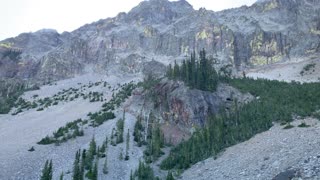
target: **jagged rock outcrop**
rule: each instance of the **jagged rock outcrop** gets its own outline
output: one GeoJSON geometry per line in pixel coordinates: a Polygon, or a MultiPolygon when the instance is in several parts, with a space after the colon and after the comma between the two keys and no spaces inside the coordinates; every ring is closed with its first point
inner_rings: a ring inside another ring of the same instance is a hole
{"type": "Polygon", "coordinates": [[[225,84],[220,84],[215,92],[202,91],[195,89],[191,89],[185,86],[183,82],[177,82],[164,80],[151,89],[152,93],[154,105],[155,110],[159,110],[160,115],[164,121],[169,121],[176,124],[178,121],[179,124],[189,128],[195,126],[201,127],[204,126],[209,115],[213,115],[219,113],[221,110],[234,108],[236,101],[240,107],[240,105],[251,101],[254,98],[249,94],[243,94],[236,89],[232,87],[225,84]]]}
{"type": "Polygon", "coordinates": [[[152,88],[143,92],[140,88],[133,93],[136,96],[133,96],[135,107],[143,106],[141,108],[142,110],[141,115],[147,115],[151,112],[160,120],[166,139],[177,145],[182,139],[187,139],[195,128],[201,128],[206,124],[209,116],[212,115],[216,115],[222,111],[231,112],[236,108],[236,104],[240,106],[253,100],[255,98],[248,93],[244,94],[238,90],[228,85],[221,83],[218,86],[217,90],[214,92],[203,91],[195,89],[191,89],[182,82],[163,79],[152,88]]]}
{"type": "Polygon", "coordinates": [[[175,59],[180,59],[190,54],[193,50],[198,51],[204,47],[210,56],[217,61],[217,66],[232,65],[234,69],[240,70],[253,66],[273,63],[299,56],[303,56],[320,51],[320,0],[276,0],[260,1],[249,7],[245,6],[238,8],[217,12],[209,11],[203,8],[196,10],[185,0],[170,2],[166,0],[151,0],[142,2],[128,13],[120,13],[117,17],[101,20],[84,26],[72,32],[59,34],[52,30],[43,30],[33,33],[24,33],[15,38],[6,39],[0,43],[1,47],[20,49],[22,53],[19,62],[14,64],[2,59],[2,67],[11,66],[7,71],[15,71],[10,76],[22,78],[31,78],[46,81],[66,78],[85,72],[85,67],[89,64],[94,65],[96,71],[103,72],[112,71],[130,73],[140,72],[144,63],[153,60],[166,64],[175,59]]]}

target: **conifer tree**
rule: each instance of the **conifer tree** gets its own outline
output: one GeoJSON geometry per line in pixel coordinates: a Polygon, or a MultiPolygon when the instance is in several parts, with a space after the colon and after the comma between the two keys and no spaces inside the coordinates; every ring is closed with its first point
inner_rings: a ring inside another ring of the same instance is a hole
{"type": "Polygon", "coordinates": [[[105,158],[105,160],[103,166],[103,172],[104,174],[108,174],[108,161],[107,163],[108,159],[108,155],[106,151],[105,158]]]}
{"type": "Polygon", "coordinates": [[[89,170],[92,169],[92,165],[94,158],[94,157],[96,154],[96,143],[94,137],[93,137],[90,143],[88,153],[86,154],[85,169],[89,170]]]}
{"type": "Polygon", "coordinates": [[[166,180],[174,180],[174,178],[171,171],[169,171],[167,175],[166,180]]]}
{"type": "Polygon", "coordinates": [[[81,157],[81,162],[80,167],[81,173],[80,180],[83,180],[84,178],[85,169],[86,157],[86,149],[83,149],[81,157]]]}
{"type": "Polygon", "coordinates": [[[59,180],[63,180],[64,179],[64,175],[63,171],[60,175],[59,180]]]}
{"type": "Polygon", "coordinates": [[[98,178],[98,159],[94,165],[92,173],[92,177],[91,180],[97,180],[98,178]]]}
{"type": "Polygon", "coordinates": [[[130,139],[129,128],[127,133],[126,140],[126,151],[125,160],[129,160],[129,143],[130,139]]]}
{"type": "Polygon", "coordinates": [[[48,159],[45,163],[45,165],[42,171],[42,174],[40,178],[42,180],[52,180],[52,176],[53,174],[52,170],[53,166],[52,168],[53,164],[52,166],[52,160],[48,161],[48,159]]]}
{"type": "Polygon", "coordinates": [[[180,68],[176,61],[174,63],[173,75],[174,79],[179,79],[180,77],[180,68]]]}
{"type": "Polygon", "coordinates": [[[81,174],[80,159],[80,150],[76,152],[74,164],[73,171],[73,180],[77,180],[81,179],[81,174]]]}
{"type": "Polygon", "coordinates": [[[172,66],[170,63],[167,69],[167,73],[166,74],[169,79],[172,79],[173,77],[173,71],[172,66]]]}

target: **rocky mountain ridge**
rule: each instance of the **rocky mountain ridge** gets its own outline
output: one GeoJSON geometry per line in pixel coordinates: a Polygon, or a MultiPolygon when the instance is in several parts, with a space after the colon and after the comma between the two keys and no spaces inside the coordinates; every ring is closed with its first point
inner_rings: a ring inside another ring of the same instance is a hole
{"type": "Polygon", "coordinates": [[[60,34],[53,30],[44,30],[33,33],[24,33],[15,38],[10,38],[0,42],[0,47],[6,50],[17,48],[22,51],[18,63],[6,62],[2,52],[1,67],[2,72],[14,71],[14,73],[2,73],[1,77],[9,77],[29,79],[37,79],[37,81],[50,81],[72,77],[76,74],[81,74],[87,71],[87,66],[91,64],[93,70],[98,72],[136,73],[141,72],[146,62],[153,60],[166,64],[172,63],[174,59],[182,59],[189,55],[193,50],[198,51],[204,47],[212,59],[216,61],[218,67],[230,64],[234,70],[241,70],[259,65],[269,64],[289,60],[293,57],[302,56],[318,52],[320,47],[319,41],[320,35],[320,7],[319,0],[306,0],[298,1],[280,0],[260,1],[249,7],[245,6],[219,12],[215,12],[204,9],[194,10],[190,4],[184,0],[172,2],[165,0],[151,0],[142,2],[128,13],[119,13],[115,18],[109,18],[85,25],[74,31],[60,34]]]}

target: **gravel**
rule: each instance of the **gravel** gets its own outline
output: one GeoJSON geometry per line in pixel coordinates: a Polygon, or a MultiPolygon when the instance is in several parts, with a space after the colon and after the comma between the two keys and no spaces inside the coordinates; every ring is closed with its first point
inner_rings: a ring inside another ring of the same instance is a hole
{"type": "Polygon", "coordinates": [[[320,167],[320,139],[318,138],[320,134],[320,129],[319,120],[308,118],[304,120],[297,120],[292,123],[295,127],[291,129],[283,129],[283,126],[276,124],[269,130],[255,136],[249,140],[226,149],[216,160],[210,158],[196,164],[182,174],[180,178],[185,180],[192,179],[211,179],[220,180],[224,179],[237,180],[235,179],[258,180],[271,179],[277,177],[275,176],[281,177],[288,175],[292,176],[293,172],[297,173],[297,178],[299,177],[303,179],[319,179],[320,175],[319,171],[320,167]],[[305,122],[312,127],[304,128],[297,127],[301,122],[305,122]]]}
{"type": "MultiPolygon", "coordinates": [[[[54,179],[58,179],[59,176],[63,171],[66,179],[71,179],[73,165],[75,154],[78,149],[88,148],[89,143],[94,135],[98,145],[101,145],[106,136],[110,136],[113,127],[115,127],[118,117],[122,117],[122,109],[118,108],[115,112],[117,118],[106,122],[102,125],[95,128],[89,127],[84,130],[85,135],[68,141],[57,146],[53,144],[49,145],[36,145],[39,140],[47,135],[51,135],[55,130],[69,122],[81,118],[86,119],[88,112],[95,112],[101,109],[102,102],[97,102],[91,103],[80,98],[74,101],[61,103],[55,106],[50,107],[42,111],[37,111],[33,109],[20,113],[15,116],[9,115],[0,115],[0,180],[28,180],[39,179],[41,171],[47,159],[52,159],[54,168],[54,179]],[[35,151],[31,152],[27,151],[33,146],[35,151]]],[[[130,175],[130,171],[135,169],[143,155],[142,150],[133,145],[132,131],[136,120],[133,115],[127,113],[125,123],[125,135],[130,128],[130,161],[118,161],[119,154],[121,147],[125,153],[125,143],[120,144],[115,147],[109,146],[108,156],[109,174],[106,175],[102,174],[102,165],[105,159],[100,159],[99,179],[128,179],[130,175]]],[[[71,87],[76,88],[84,84],[91,82],[106,81],[113,87],[117,87],[117,83],[121,84],[129,82],[132,80],[137,81],[139,77],[128,76],[124,77],[107,76],[94,74],[85,75],[66,80],[60,81],[55,84],[43,86],[40,90],[27,92],[22,96],[27,99],[36,94],[40,97],[50,97],[60,91],[71,87]]],[[[111,90],[104,90],[105,98],[109,100],[112,94],[111,90]]],[[[92,91],[102,91],[98,86],[92,91]]]]}

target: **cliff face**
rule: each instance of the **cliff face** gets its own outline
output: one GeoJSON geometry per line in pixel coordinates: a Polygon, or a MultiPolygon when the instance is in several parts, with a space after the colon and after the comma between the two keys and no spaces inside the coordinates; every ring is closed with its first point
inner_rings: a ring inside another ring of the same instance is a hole
{"type": "Polygon", "coordinates": [[[219,67],[230,63],[237,71],[247,67],[268,64],[289,59],[296,56],[305,56],[309,54],[318,52],[320,47],[320,0],[276,0],[260,1],[249,7],[244,7],[217,12],[208,11],[204,9],[196,10],[185,0],[170,2],[166,0],[151,0],[142,2],[128,13],[120,13],[117,17],[101,20],[84,26],[70,33],[59,34],[52,30],[44,30],[33,33],[27,33],[0,42],[1,48],[18,49],[22,53],[17,63],[8,62],[2,55],[1,64],[1,76],[9,76],[47,81],[71,77],[76,74],[84,73],[87,65],[92,64],[94,71],[105,72],[111,71],[133,73],[141,71],[145,63],[153,60],[166,64],[190,54],[193,50],[198,51],[203,48],[207,49],[208,54],[218,62],[219,67]]]}
{"type": "Polygon", "coordinates": [[[142,101],[145,102],[143,108],[145,112],[151,111],[159,117],[165,122],[169,122],[173,124],[178,124],[182,127],[188,129],[192,127],[202,127],[204,126],[209,115],[214,115],[219,113],[223,110],[234,110],[236,104],[240,106],[253,100],[253,96],[249,94],[243,94],[238,90],[226,84],[219,84],[217,90],[214,92],[203,91],[189,88],[182,82],[171,81],[164,79],[142,95],[146,98],[142,101]]]}

